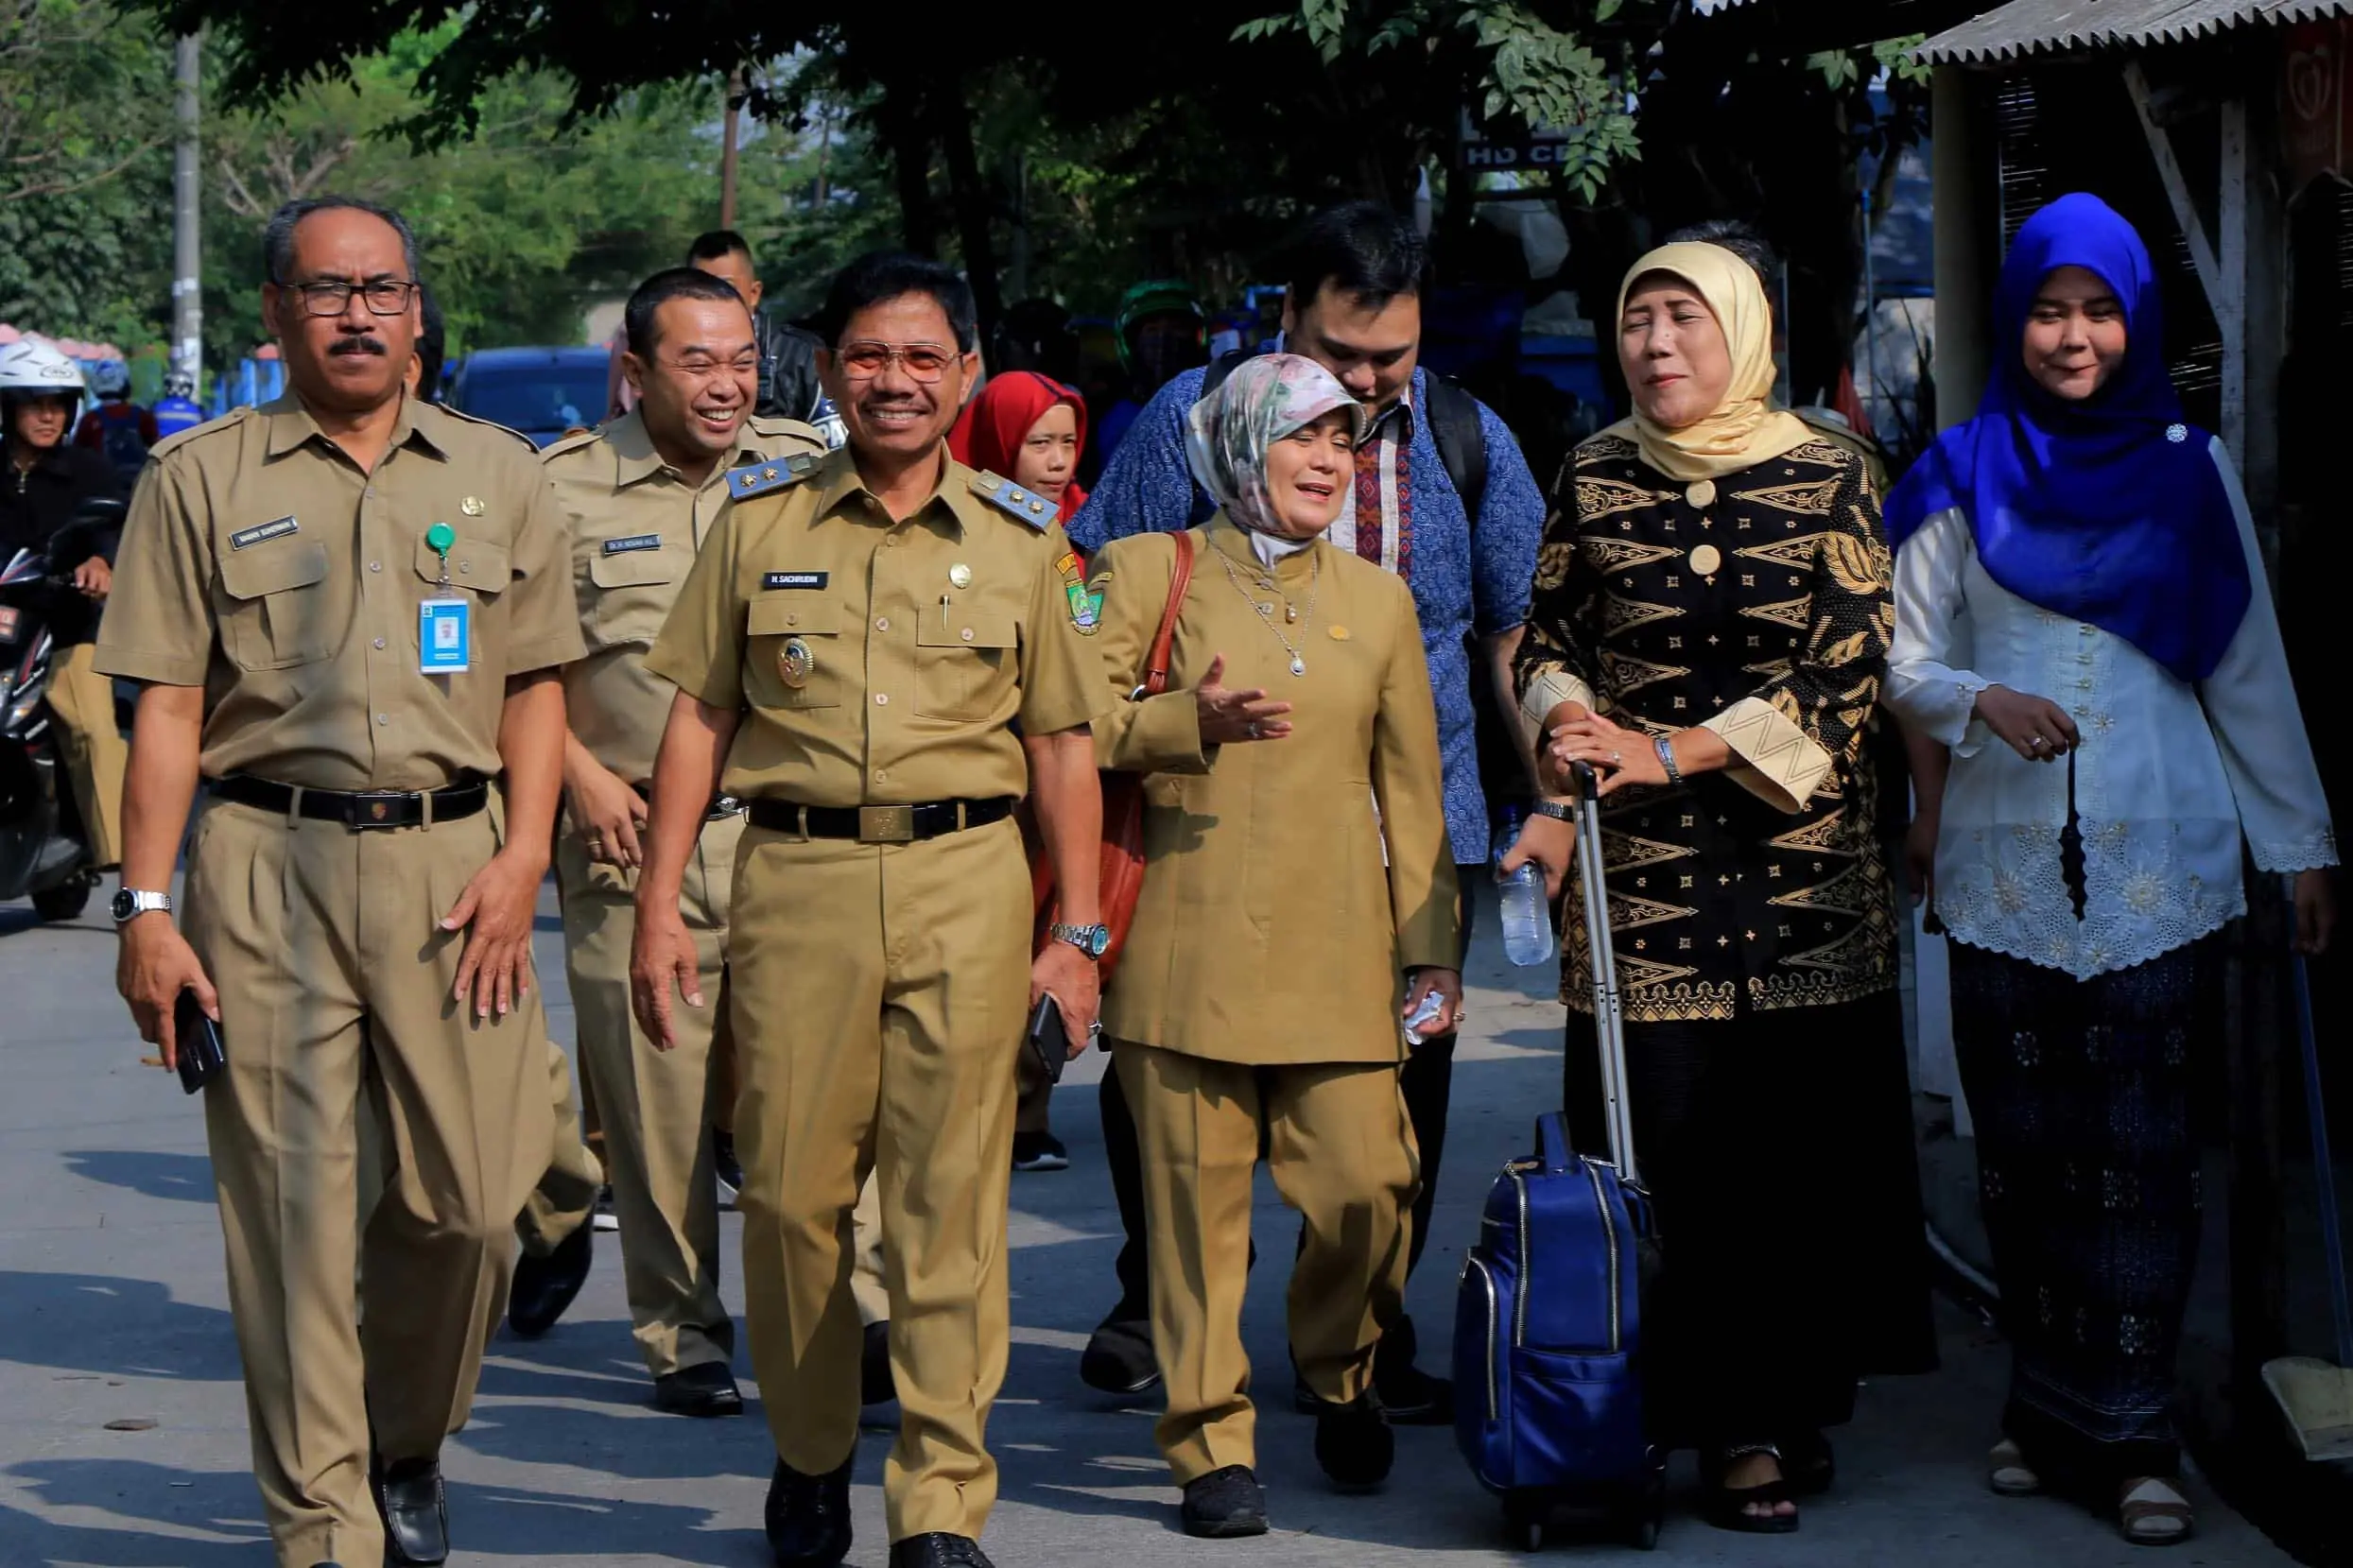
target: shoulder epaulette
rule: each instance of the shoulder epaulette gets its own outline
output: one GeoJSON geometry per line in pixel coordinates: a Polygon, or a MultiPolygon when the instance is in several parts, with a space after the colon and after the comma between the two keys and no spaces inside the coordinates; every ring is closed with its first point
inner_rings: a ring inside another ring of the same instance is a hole
{"type": "Polygon", "coordinates": [[[770,460],[751,463],[729,471],[727,477],[728,493],[732,500],[741,501],[798,483],[816,471],[820,459],[813,454],[794,454],[770,460]]]}
{"type": "Polygon", "coordinates": [[[1058,521],[1059,509],[1055,505],[992,473],[984,471],[975,475],[970,482],[973,492],[998,507],[1018,520],[1042,531],[1058,521]]]}
{"type": "Polygon", "coordinates": [[[814,453],[822,453],[826,448],[825,437],[816,427],[805,422],[787,417],[754,415],[747,421],[748,429],[764,441],[798,440],[804,443],[814,453]]]}
{"type": "Polygon", "coordinates": [[[566,435],[541,451],[542,462],[551,461],[562,456],[593,445],[599,438],[601,433],[596,430],[582,429],[566,435]]]}
{"type": "Polygon", "coordinates": [[[539,451],[538,445],[529,436],[519,430],[462,410],[446,404],[437,404],[432,405],[438,412],[450,418],[500,432],[511,438],[535,454],[539,451]]]}
{"type": "Polygon", "coordinates": [[[257,411],[253,405],[240,405],[218,417],[161,439],[149,451],[150,457],[161,457],[198,438],[232,429],[252,417],[257,411]]]}

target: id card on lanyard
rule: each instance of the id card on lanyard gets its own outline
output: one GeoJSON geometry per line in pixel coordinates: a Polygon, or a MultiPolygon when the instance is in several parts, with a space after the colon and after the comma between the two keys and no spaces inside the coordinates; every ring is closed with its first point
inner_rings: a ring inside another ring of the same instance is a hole
{"type": "MultiPolygon", "coordinates": [[[[419,603],[419,669],[424,675],[447,674],[465,671],[472,664],[471,601],[454,594],[419,603]]],[[[456,541],[455,531],[445,523],[436,523],[426,533],[426,544],[437,552],[441,564],[440,588],[449,591],[448,552],[456,541]]]]}

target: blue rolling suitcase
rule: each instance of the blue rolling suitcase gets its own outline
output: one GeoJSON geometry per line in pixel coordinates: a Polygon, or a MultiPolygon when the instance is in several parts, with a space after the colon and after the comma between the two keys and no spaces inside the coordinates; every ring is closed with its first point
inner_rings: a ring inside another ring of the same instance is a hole
{"type": "Polygon", "coordinates": [[[1535,1154],[1508,1163],[1487,1196],[1479,1241],[1465,1257],[1459,1290],[1454,1341],[1458,1442],[1481,1483],[1500,1495],[1513,1534],[1530,1551],[1541,1547],[1548,1524],[1567,1510],[1618,1523],[1640,1549],[1655,1547],[1664,1508],[1664,1456],[1646,1434],[1639,1356],[1641,1282],[1656,1247],[1649,1200],[1636,1177],[1626,1093],[1622,1024],[1602,878],[1587,870],[1604,864],[1590,769],[1580,767],[1578,877],[1584,899],[1612,1162],[1573,1153],[1562,1112],[1539,1118],[1535,1154]]]}

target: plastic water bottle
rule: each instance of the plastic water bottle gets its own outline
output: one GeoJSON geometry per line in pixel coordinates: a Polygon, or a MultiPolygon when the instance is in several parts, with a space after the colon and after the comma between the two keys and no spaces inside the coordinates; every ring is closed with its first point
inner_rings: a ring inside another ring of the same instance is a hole
{"type": "Polygon", "coordinates": [[[1545,895],[1543,869],[1531,859],[1508,875],[1501,869],[1501,862],[1517,839],[1522,816],[1516,810],[1507,813],[1497,831],[1493,857],[1498,887],[1501,922],[1506,956],[1514,966],[1529,967],[1551,960],[1556,946],[1545,895]]]}

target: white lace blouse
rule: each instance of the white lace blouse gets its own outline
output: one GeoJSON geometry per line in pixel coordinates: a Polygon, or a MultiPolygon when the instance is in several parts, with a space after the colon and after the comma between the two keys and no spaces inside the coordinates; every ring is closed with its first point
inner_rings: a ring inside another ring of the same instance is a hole
{"type": "Polygon", "coordinates": [[[1979,562],[1966,516],[1953,508],[1932,516],[1897,554],[1887,703],[1911,726],[1951,749],[1936,860],[1934,907],[1955,939],[2086,978],[2150,960],[2213,931],[2244,909],[2240,842],[2242,832],[2259,870],[2288,873],[2337,863],[2335,840],[2307,732],[2299,713],[2248,508],[2220,441],[2212,451],[2232,503],[2256,591],[2244,620],[2213,677],[2192,688],[2120,637],[2029,604],[1994,582],[1979,562]],[[1975,696],[1991,683],[2050,699],[2072,715],[2083,740],[2076,760],[2076,805],[2085,855],[2086,909],[2079,922],[2061,872],[2060,836],[2068,812],[2067,762],[2029,763],[1971,715],[1975,696]]]}

